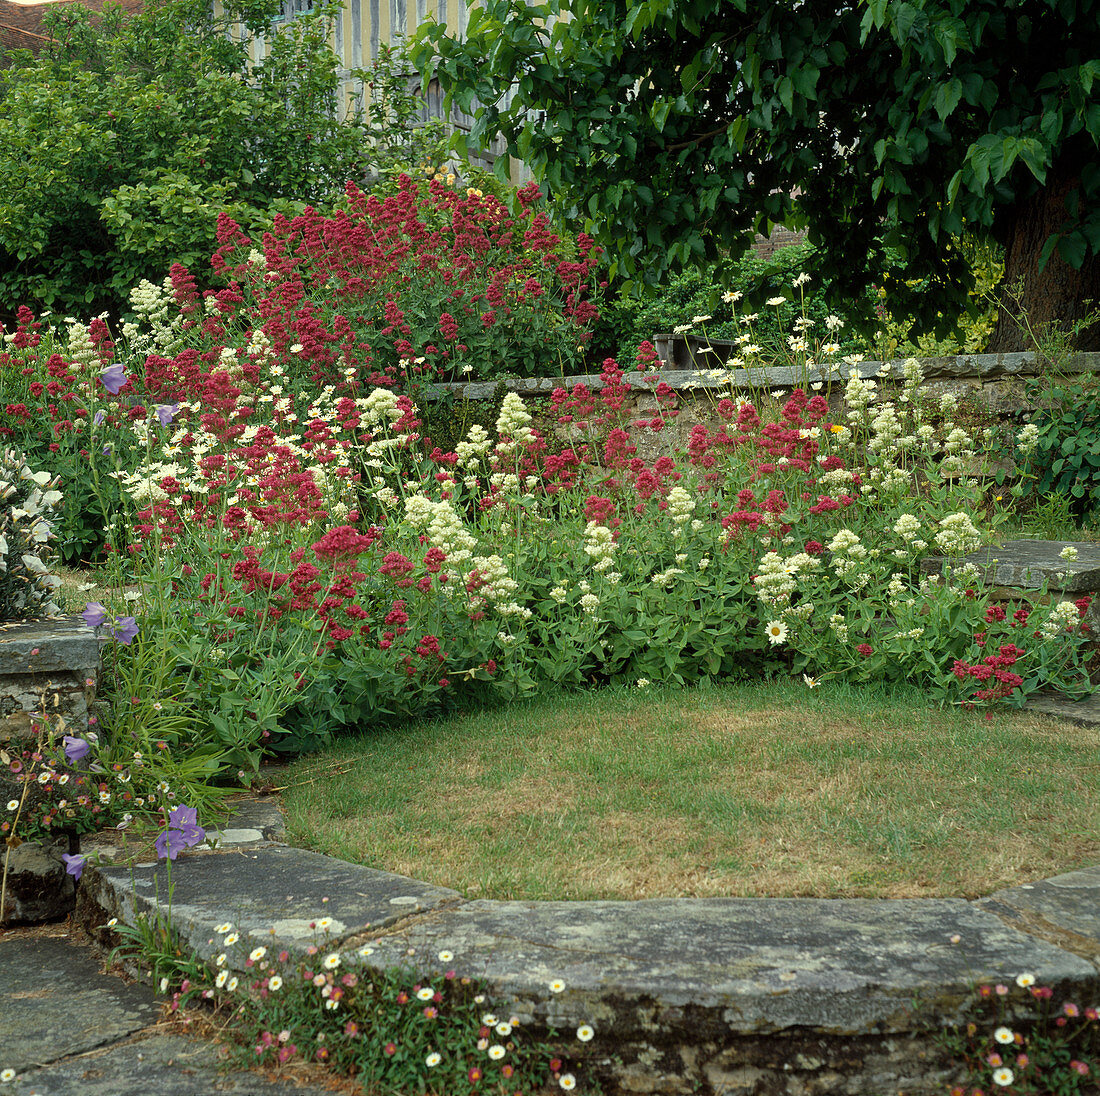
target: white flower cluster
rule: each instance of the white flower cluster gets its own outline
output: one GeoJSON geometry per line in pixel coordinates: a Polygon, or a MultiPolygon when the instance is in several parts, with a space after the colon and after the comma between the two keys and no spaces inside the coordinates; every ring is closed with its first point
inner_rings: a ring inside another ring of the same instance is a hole
{"type": "Polygon", "coordinates": [[[84,324],[77,320],[67,320],[67,356],[70,362],[70,372],[78,372],[89,366],[94,366],[98,369],[99,361],[96,349],[91,339],[88,327],[84,324]]]}
{"type": "Polygon", "coordinates": [[[949,555],[963,555],[976,550],[982,545],[982,536],[968,516],[960,511],[946,516],[938,522],[940,529],[934,536],[934,543],[940,550],[949,555]]]}
{"type": "Polygon", "coordinates": [[[1047,618],[1040,626],[1039,630],[1043,638],[1049,640],[1054,639],[1067,629],[1077,626],[1080,620],[1080,614],[1074,603],[1067,601],[1061,601],[1053,608],[1047,618]]]}
{"type": "Polygon", "coordinates": [[[670,518],[675,526],[674,536],[679,537],[682,533],[683,527],[691,518],[694,512],[696,503],[694,497],[683,487],[678,484],[671,488],[667,495],[668,511],[670,518]]]}
{"type": "Polygon", "coordinates": [[[684,573],[682,569],[677,567],[671,567],[663,571],[655,574],[649,579],[654,585],[667,590],[676,576],[684,573]]]}
{"type": "Polygon", "coordinates": [[[849,633],[848,626],[843,615],[836,613],[831,615],[829,623],[829,628],[837,637],[840,642],[847,642],[849,633]]]}
{"type": "Polygon", "coordinates": [[[459,466],[467,470],[473,470],[479,467],[481,458],[487,453],[491,445],[491,440],[486,430],[477,423],[470,427],[466,440],[457,442],[455,451],[459,459],[459,466]]]}
{"type": "Polygon", "coordinates": [[[158,352],[164,354],[175,353],[182,346],[179,329],[181,317],[177,314],[169,321],[169,313],[174,303],[172,283],[169,277],[159,286],[143,279],[136,287],[132,288],[129,295],[131,310],[137,318],[137,322],[125,322],[122,326],[122,333],[130,345],[130,351],[137,353],[158,352]],[[141,331],[143,324],[150,329],[146,332],[141,331]]]}
{"type": "Polygon", "coordinates": [[[585,530],[585,537],[584,550],[589,557],[595,561],[593,569],[598,572],[605,572],[611,568],[616,546],[610,529],[593,521],[588,523],[585,530]]]}
{"type": "Polygon", "coordinates": [[[432,545],[441,549],[446,555],[450,564],[457,565],[471,558],[478,542],[468,531],[449,500],[434,502],[418,492],[405,499],[405,517],[415,528],[426,528],[428,537],[432,545]]]}
{"type": "Polygon", "coordinates": [[[766,605],[773,605],[787,602],[797,587],[797,571],[789,566],[779,553],[769,552],[762,557],[758,567],[758,572],[753,581],[759,599],[766,605]]]}
{"type": "Polygon", "coordinates": [[[476,608],[488,601],[501,616],[516,616],[528,620],[532,614],[531,610],[519,606],[513,597],[520,586],[510,575],[502,558],[496,554],[488,556],[476,556],[471,561],[470,572],[477,571],[483,583],[470,601],[476,608]]]}
{"type": "Polygon", "coordinates": [[[1021,451],[1025,455],[1029,455],[1037,448],[1039,437],[1039,429],[1037,425],[1033,423],[1028,423],[1017,433],[1016,438],[1017,444],[1021,451]]]}
{"type": "Polygon", "coordinates": [[[831,554],[831,562],[834,570],[841,578],[859,574],[869,555],[867,548],[863,545],[858,535],[846,528],[837,532],[827,546],[831,554]]]}
{"type": "Polygon", "coordinates": [[[522,399],[515,393],[509,392],[504,398],[496,425],[498,436],[503,440],[498,445],[496,451],[498,456],[505,457],[512,454],[520,447],[526,448],[536,440],[536,436],[530,425],[532,419],[522,399]]]}

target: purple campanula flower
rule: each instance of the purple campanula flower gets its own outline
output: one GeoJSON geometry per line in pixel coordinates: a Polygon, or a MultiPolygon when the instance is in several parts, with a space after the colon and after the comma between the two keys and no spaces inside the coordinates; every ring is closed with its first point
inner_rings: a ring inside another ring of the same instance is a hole
{"type": "Polygon", "coordinates": [[[179,852],[187,847],[179,830],[167,829],[160,833],[154,844],[159,859],[175,860],[179,852]]]}
{"type": "Polygon", "coordinates": [[[96,425],[100,425],[106,420],[106,413],[102,409],[95,412],[93,419],[93,423],[96,425]]]}
{"type": "Polygon", "coordinates": [[[174,860],[180,851],[193,846],[205,839],[206,834],[204,828],[197,824],[197,809],[192,807],[178,806],[169,811],[166,827],[155,841],[155,847],[159,858],[174,860]]]}
{"type": "Polygon", "coordinates": [[[155,412],[157,418],[162,426],[168,426],[173,420],[179,409],[179,403],[157,405],[155,412]]]}
{"type": "Polygon", "coordinates": [[[71,855],[66,853],[60,856],[66,865],[66,873],[74,877],[75,880],[79,880],[86,860],[85,856],[80,854],[75,854],[71,855]]]}
{"type": "Polygon", "coordinates": [[[92,628],[98,627],[106,622],[108,615],[103,605],[97,602],[89,602],[81,615],[86,624],[92,628]]]}
{"type": "Polygon", "coordinates": [[[133,616],[115,618],[115,625],[111,630],[112,639],[129,646],[138,633],[139,628],[133,616]]]}
{"type": "Polygon", "coordinates": [[[63,738],[63,747],[65,755],[70,764],[74,764],[85,757],[89,753],[91,748],[89,743],[85,739],[75,736],[65,735],[63,738]]]}
{"type": "Polygon", "coordinates": [[[122,365],[118,363],[114,363],[101,372],[100,377],[107,391],[112,395],[117,395],[122,388],[129,382],[122,365]]]}

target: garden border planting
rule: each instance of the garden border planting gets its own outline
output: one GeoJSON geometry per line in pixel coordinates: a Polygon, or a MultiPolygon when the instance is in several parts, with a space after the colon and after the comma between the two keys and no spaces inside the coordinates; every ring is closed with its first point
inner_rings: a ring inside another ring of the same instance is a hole
{"type": "MultiPolygon", "coordinates": [[[[873,1096],[941,1092],[958,1074],[933,1037],[960,1019],[978,981],[1010,982],[1024,972],[1063,992],[1088,996],[1100,990],[1100,866],[1005,890],[980,900],[697,899],[575,903],[467,901],[454,891],[288,847],[275,803],[249,799],[239,805],[232,828],[217,834],[217,850],[188,852],[168,876],[165,864],[88,865],[79,891],[78,918],[105,943],[109,916],[126,920],[161,909],[172,881],[171,921],[183,944],[210,961],[217,950],[215,925],[232,920],[243,941],[229,952],[228,966],[244,976],[248,949],[261,942],[303,957],[315,939],[327,950],[371,945],[375,951],[365,962],[378,969],[410,964],[435,970],[441,947],[458,973],[482,980],[535,1034],[592,1023],[598,1034],[588,1063],[608,1092],[677,1094],[690,1092],[873,1096]],[[325,934],[315,928],[320,915],[330,919],[325,934]]],[[[85,846],[109,858],[111,835],[105,833],[85,846]]]]}

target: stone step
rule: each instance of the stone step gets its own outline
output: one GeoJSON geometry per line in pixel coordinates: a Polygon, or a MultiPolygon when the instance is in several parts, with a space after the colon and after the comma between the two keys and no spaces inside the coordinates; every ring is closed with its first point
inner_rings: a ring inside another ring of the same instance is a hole
{"type": "MultiPolygon", "coordinates": [[[[469,902],[454,891],[288,847],[265,838],[257,811],[278,811],[270,801],[222,836],[220,849],[183,852],[171,868],[172,920],[185,942],[206,958],[223,948],[214,927],[230,921],[242,937],[230,952],[230,966],[241,973],[249,950],[261,943],[302,955],[312,943],[330,951],[369,943],[374,950],[363,962],[379,968],[415,965],[426,972],[441,969],[440,950],[454,953],[446,965],[486,983],[495,997],[536,1034],[592,1023],[599,1035],[589,1048],[608,1093],[753,1092],[815,1094],[941,1093],[958,1071],[938,1050],[931,1033],[962,1019],[978,982],[1010,983],[1021,972],[1094,1001],[1100,992],[1100,868],[998,893],[982,900],[667,899],[632,902],[469,902]]],[[[103,935],[106,919],[165,909],[170,882],[166,864],[86,867],[77,911],[88,929],[103,935]]]]}

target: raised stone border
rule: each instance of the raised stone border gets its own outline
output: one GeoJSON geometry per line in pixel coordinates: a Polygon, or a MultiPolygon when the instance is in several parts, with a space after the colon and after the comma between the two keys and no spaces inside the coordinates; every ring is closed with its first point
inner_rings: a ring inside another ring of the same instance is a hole
{"type": "MultiPolygon", "coordinates": [[[[243,975],[246,953],[260,941],[302,956],[315,938],[325,949],[374,943],[370,965],[438,970],[440,949],[451,950],[458,973],[480,979],[536,1036],[592,1022],[598,1032],[587,1061],[608,1093],[800,1096],[888,1096],[942,1093],[959,1069],[938,1051],[933,1033],[962,1019],[977,982],[1009,982],[1022,971],[1091,1003],[1100,993],[1100,867],[1082,870],[978,900],[683,899],[630,902],[467,902],[458,892],[288,847],[275,802],[247,799],[215,850],[183,853],[172,867],[172,921],[185,944],[207,960],[222,949],[213,927],[230,920],[242,936],[228,964],[243,975]],[[310,927],[320,916],[333,919],[324,936],[310,927]],[[554,979],[565,981],[563,993],[549,992],[554,979]]],[[[165,908],[169,880],[164,864],[130,866],[87,866],[78,892],[78,916],[88,930],[108,943],[107,919],[165,908]]],[[[100,851],[108,855],[110,834],[100,836],[100,851]]]]}

